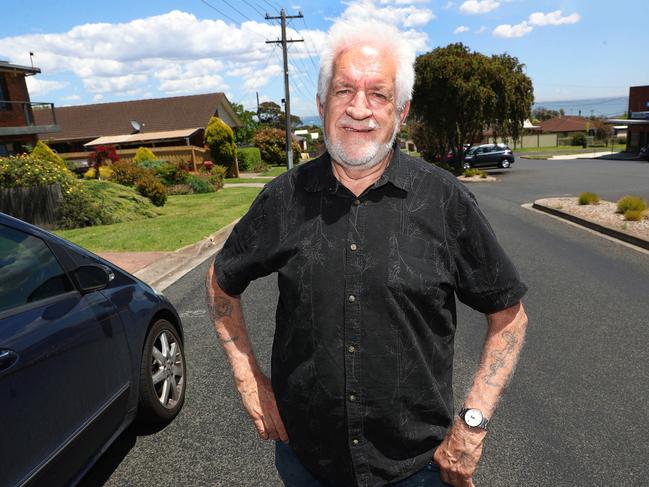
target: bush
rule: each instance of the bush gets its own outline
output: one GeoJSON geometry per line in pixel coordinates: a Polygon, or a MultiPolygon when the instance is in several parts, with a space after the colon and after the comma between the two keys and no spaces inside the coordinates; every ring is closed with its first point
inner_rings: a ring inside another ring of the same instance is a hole
{"type": "Polygon", "coordinates": [[[238,176],[238,169],[236,165],[236,148],[234,134],[232,130],[227,124],[217,117],[212,117],[209,122],[205,131],[204,140],[209,147],[213,163],[225,166],[229,177],[234,177],[238,176]]]}
{"type": "Polygon", "coordinates": [[[263,165],[261,157],[261,153],[257,147],[248,147],[244,148],[237,148],[237,155],[238,163],[240,171],[257,171],[261,169],[263,165]]]}
{"type": "Polygon", "coordinates": [[[470,177],[479,176],[479,177],[484,179],[488,176],[486,172],[479,169],[467,169],[463,171],[463,175],[466,177],[470,177]]]}
{"type": "MultiPolygon", "coordinates": [[[[108,180],[112,178],[114,172],[110,167],[106,166],[100,166],[99,173],[101,179],[108,180]]],[[[91,168],[84,173],[84,179],[95,179],[95,168],[91,168]]]]}
{"type": "Polygon", "coordinates": [[[643,219],[643,213],[642,211],[634,210],[627,210],[624,214],[624,220],[629,221],[639,221],[643,219]]]}
{"type": "Polygon", "coordinates": [[[47,186],[52,184],[59,183],[64,195],[72,188],[77,186],[77,180],[72,172],[65,167],[47,160],[34,157],[33,155],[22,154],[5,158],[0,157],[0,187],[4,187],[8,188],[17,187],[47,186]]]}
{"type": "Polygon", "coordinates": [[[195,175],[193,174],[189,176],[188,181],[193,193],[208,193],[215,192],[216,190],[209,180],[209,176],[205,175],[195,175]]]}
{"type": "Polygon", "coordinates": [[[113,173],[111,180],[114,182],[125,186],[134,187],[138,180],[150,176],[154,176],[154,172],[151,170],[137,165],[132,162],[121,160],[114,163],[111,167],[113,173]]]}
{"type": "Polygon", "coordinates": [[[578,200],[579,205],[595,205],[599,203],[600,199],[600,198],[597,194],[590,192],[584,192],[579,195],[578,200]]]}
{"type": "Polygon", "coordinates": [[[162,206],[166,203],[167,197],[165,186],[162,183],[156,176],[146,176],[136,182],[136,188],[141,195],[150,199],[155,206],[162,206]]]}
{"type": "Polygon", "coordinates": [[[579,146],[586,147],[587,145],[587,139],[585,135],[586,134],[576,134],[572,137],[571,144],[574,146],[579,146]]]}
{"type": "Polygon", "coordinates": [[[154,217],[158,215],[149,199],[136,193],[136,191],[118,184],[105,181],[90,180],[81,182],[78,191],[74,191],[67,196],[58,208],[58,222],[59,228],[68,229],[96,225],[124,222],[154,217]]]}
{"type": "Polygon", "coordinates": [[[42,160],[51,162],[63,168],[67,168],[68,167],[63,159],[51,149],[48,145],[41,141],[38,141],[31,154],[34,157],[42,160]]]}
{"type": "Polygon", "coordinates": [[[641,212],[647,208],[647,202],[638,196],[628,195],[620,199],[617,203],[617,213],[625,214],[629,210],[641,212]]]}
{"type": "Polygon", "coordinates": [[[156,160],[156,156],[154,154],[149,148],[145,147],[139,147],[136,151],[134,156],[133,161],[136,165],[140,165],[140,163],[147,161],[156,160]]]}
{"type": "MultiPolygon", "coordinates": [[[[269,128],[257,132],[254,138],[254,144],[260,151],[262,161],[267,164],[274,165],[284,165],[286,162],[285,139],[284,130],[269,128]]],[[[294,154],[300,154],[300,148],[294,140],[292,146],[294,154]]],[[[295,159],[299,160],[299,156],[295,159]]]]}

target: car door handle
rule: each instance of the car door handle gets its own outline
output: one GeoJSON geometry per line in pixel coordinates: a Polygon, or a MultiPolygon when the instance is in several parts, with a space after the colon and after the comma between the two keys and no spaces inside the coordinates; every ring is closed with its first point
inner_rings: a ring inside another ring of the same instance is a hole
{"type": "Polygon", "coordinates": [[[14,352],[10,350],[0,350],[0,371],[4,370],[10,367],[17,361],[18,355],[14,352]]]}

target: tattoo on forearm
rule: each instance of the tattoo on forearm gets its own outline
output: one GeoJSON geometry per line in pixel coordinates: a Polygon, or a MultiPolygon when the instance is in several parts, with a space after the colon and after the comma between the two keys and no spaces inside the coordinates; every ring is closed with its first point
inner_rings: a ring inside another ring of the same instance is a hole
{"type": "Polygon", "coordinates": [[[239,340],[240,337],[237,335],[234,336],[228,339],[223,339],[222,342],[223,344],[232,343],[233,343],[239,340]]]}
{"type": "Polygon", "coordinates": [[[500,370],[505,366],[507,360],[515,349],[519,339],[515,333],[508,331],[503,333],[503,338],[505,339],[506,343],[505,347],[500,350],[496,350],[490,353],[490,358],[494,361],[489,364],[489,373],[485,376],[484,381],[487,385],[494,387],[504,387],[509,377],[505,378],[504,383],[495,382],[495,377],[500,370]]]}
{"type": "Polygon", "coordinates": [[[231,317],[232,309],[232,305],[230,300],[222,296],[218,296],[211,300],[210,301],[210,307],[213,318],[218,319],[224,317],[231,317]]]}

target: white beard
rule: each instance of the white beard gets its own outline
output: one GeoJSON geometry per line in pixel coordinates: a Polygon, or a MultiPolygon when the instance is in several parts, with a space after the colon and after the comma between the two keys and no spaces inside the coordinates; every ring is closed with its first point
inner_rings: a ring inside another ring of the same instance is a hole
{"type": "Polygon", "coordinates": [[[326,130],[324,136],[325,145],[332,159],[344,166],[351,168],[357,168],[370,169],[381,163],[387,156],[392,148],[400,127],[399,115],[396,115],[395,125],[393,133],[389,142],[383,143],[372,141],[367,143],[359,155],[352,157],[348,152],[340,141],[333,142],[327,137],[326,130]]]}

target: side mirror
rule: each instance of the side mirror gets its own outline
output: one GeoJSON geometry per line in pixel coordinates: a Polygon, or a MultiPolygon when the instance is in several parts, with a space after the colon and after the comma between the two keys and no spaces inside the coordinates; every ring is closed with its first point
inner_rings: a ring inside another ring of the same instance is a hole
{"type": "Polygon", "coordinates": [[[113,272],[107,267],[97,264],[87,264],[79,267],[73,271],[73,275],[82,293],[85,294],[104,289],[115,277],[113,272]]]}

